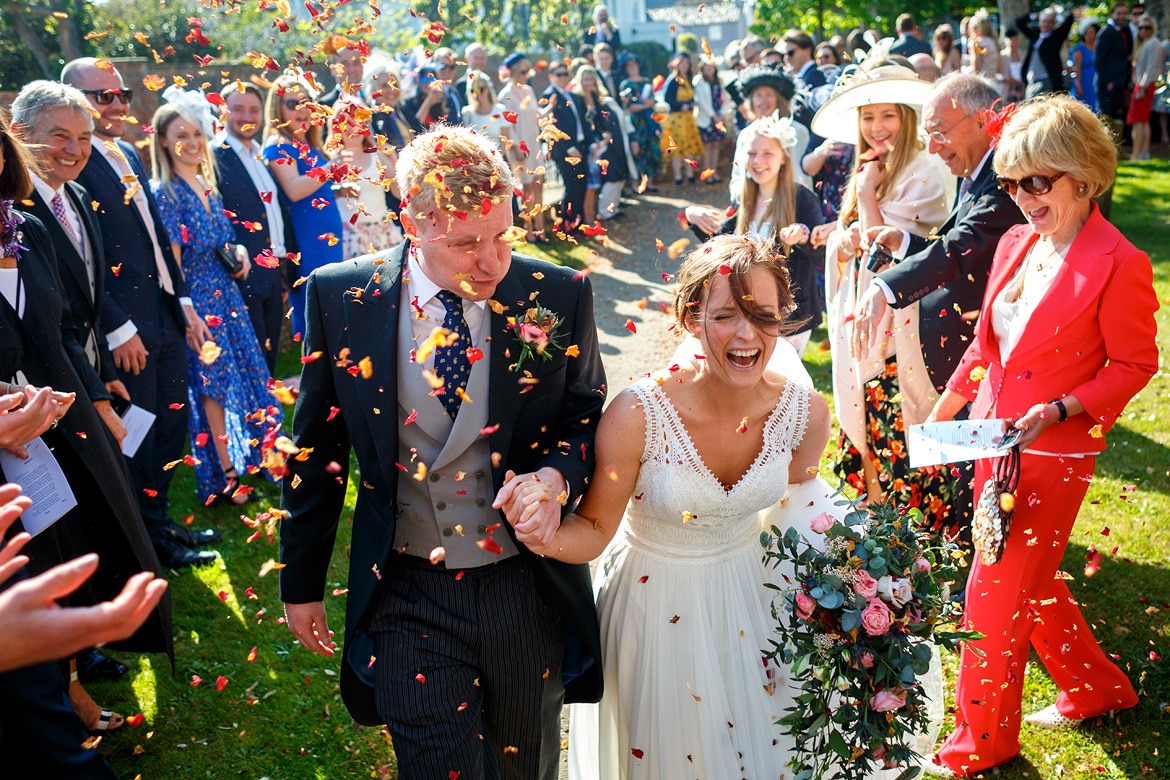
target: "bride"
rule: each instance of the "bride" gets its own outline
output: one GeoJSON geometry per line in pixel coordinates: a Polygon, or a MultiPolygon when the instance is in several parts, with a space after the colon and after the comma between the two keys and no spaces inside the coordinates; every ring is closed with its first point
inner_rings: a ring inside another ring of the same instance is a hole
{"type": "Polygon", "coordinates": [[[792,702],[785,670],[766,663],[761,655],[772,629],[760,540],[760,512],[776,504],[790,483],[813,483],[831,427],[827,402],[809,387],[770,370],[769,365],[793,304],[784,264],[763,243],[741,236],[720,236],[695,250],[684,263],[674,307],[677,324],[697,338],[702,352],[685,363],[643,379],[618,395],[602,418],[596,439],[597,467],[588,492],[548,545],[518,535],[534,552],[568,562],[588,562],[605,552],[598,568],[598,602],[604,654],[605,696],[596,710],[597,727],[575,713],[570,742],[571,776],[583,778],[742,778],[772,780],[781,777],[792,746],[774,723],[792,702]]]}

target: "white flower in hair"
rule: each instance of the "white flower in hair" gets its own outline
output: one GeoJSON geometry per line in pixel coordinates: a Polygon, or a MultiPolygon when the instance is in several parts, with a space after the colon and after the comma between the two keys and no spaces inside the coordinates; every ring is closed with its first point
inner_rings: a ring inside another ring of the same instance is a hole
{"type": "Polygon", "coordinates": [[[787,156],[797,143],[797,133],[792,121],[789,117],[779,118],[779,111],[771,115],[755,120],[744,130],[747,133],[772,139],[777,141],[787,156]]]}
{"type": "Polygon", "coordinates": [[[184,119],[198,126],[209,140],[214,136],[213,120],[211,108],[202,90],[185,90],[175,85],[171,85],[162,92],[161,96],[166,103],[173,105],[184,119]]]}

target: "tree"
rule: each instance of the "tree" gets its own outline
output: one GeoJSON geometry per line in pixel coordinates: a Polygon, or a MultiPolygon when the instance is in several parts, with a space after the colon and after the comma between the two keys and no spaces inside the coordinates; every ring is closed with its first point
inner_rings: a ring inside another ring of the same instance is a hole
{"type": "Polygon", "coordinates": [[[928,21],[956,18],[968,15],[984,4],[976,2],[970,3],[960,0],[917,0],[910,9],[903,0],[820,0],[811,4],[804,0],[757,0],[755,7],[755,20],[751,26],[751,31],[765,38],[782,35],[789,28],[805,29],[822,41],[834,32],[855,28],[875,28],[887,34],[893,34],[893,24],[898,15],[909,10],[913,12],[925,31],[928,21]]]}
{"type": "Polygon", "coordinates": [[[35,78],[56,79],[64,61],[83,55],[88,47],[79,30],[89,28],[89,5],[81,0],[1,0],[0,6],[0,27],[0,89],[15,89],[35,78]]]}
{"type": "Polygon", "coordinates": [[[584,30],[591,21],[588,9],[573,0],[548,0],[541,2],[526,0],[413,0],[413,10],[429,22],[441,22],[446,31],[441,44],[423,39],[428,49],[440,45],[449,45],[458,50],[472,42],[479,42],[497,53],[507,53],[521,49],[547,52],[563,48],[570,55],[575,54],[584,30]]]}

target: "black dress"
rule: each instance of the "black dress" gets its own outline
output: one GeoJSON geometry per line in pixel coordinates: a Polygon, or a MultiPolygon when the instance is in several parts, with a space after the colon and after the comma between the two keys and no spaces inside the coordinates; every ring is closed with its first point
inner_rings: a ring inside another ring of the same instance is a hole
{"type": "MultiPolygon", "coordinates": [[[[79,372],[92,370],[80,350],[68,349],[62,338],[71,338],[70,313],[62,298],[55,254],[46,229],[35,217],[26,214],[19,267],[20,293],[25,303],[23,319],[4,296],[0,296],[0,377],[8,381],[21,371],[29,384],[76,393],[76,399],[58,425],[40,436],[53,452],[75,495],[78,505],[26,545],[30,571],[35,574],[84,553],[96,552],[100,559],[98,570],[67,602],[72,605],[87,605],[114,598],[133,574],[148,570],[161,577],[163,571],[145,530],[123,454],[88,397],[79,372]]],[[[166,593],[157,608],[133,636],[113,646],[132,652],[165,652],[173,658],[170,593],[166,593]]]]}

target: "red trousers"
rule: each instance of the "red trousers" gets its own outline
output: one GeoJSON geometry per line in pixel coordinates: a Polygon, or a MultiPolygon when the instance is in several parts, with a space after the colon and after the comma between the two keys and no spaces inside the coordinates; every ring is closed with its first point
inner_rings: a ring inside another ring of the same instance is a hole
{"type": "MultiPolygon", "coordinates": [[[[965,624],[986,637],[963,648],[956,692],[956,727],[937,754],[943,763],[962,775],[1003,764],[1019,753],[1023,680],[1031,643],[1060,692],[1055,705],[1068,718],[1085,719],[1137,705],[1137,696],[1125,673],[1107,658],[1093,636],[1064,580],[1056,576],[1095,464],[1095,457],[1067,458],[1023,454],[1010,536],[999,564],[984,566],[976,555],[966,589],[965,624]]],[[[991,462],[983,459],[976,464],[976,495],[991,475],[991,462]]]]}

